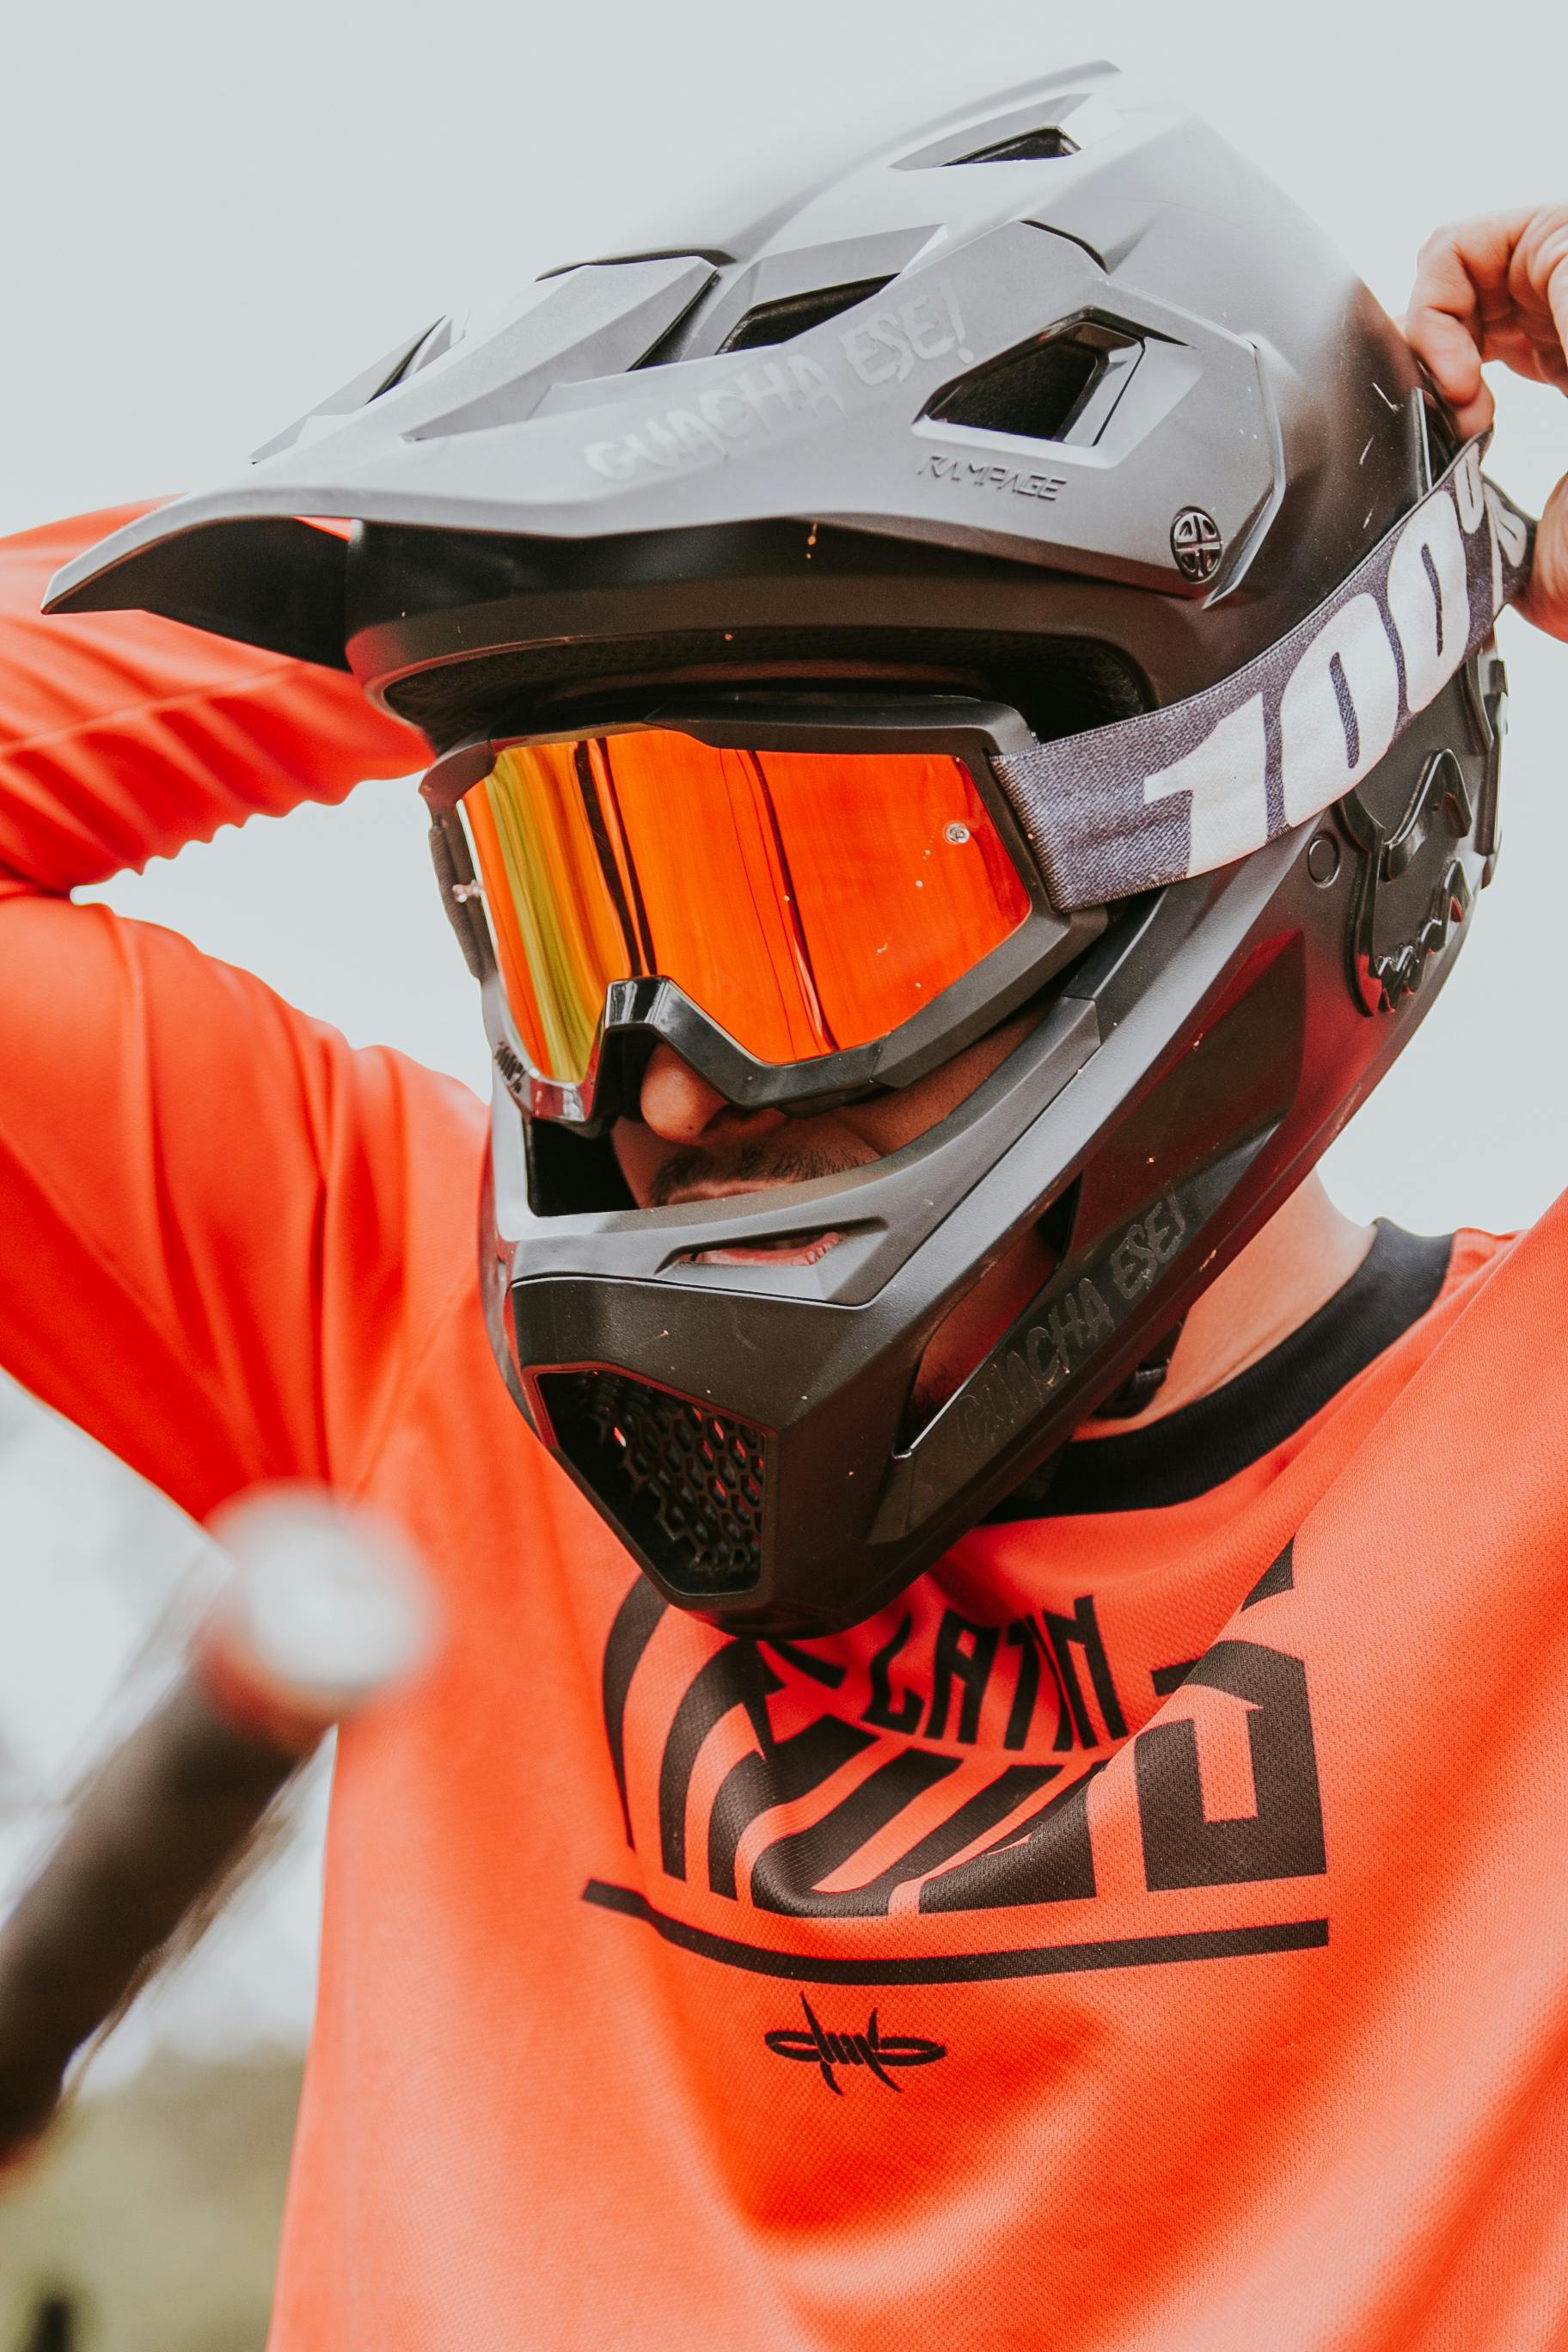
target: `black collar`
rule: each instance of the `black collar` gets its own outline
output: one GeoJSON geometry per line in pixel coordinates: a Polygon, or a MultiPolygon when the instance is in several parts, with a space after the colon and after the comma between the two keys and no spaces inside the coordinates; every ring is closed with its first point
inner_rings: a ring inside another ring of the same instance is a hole
{"type": "Polygon", "coordinates": [[[1011,1496],[988,1516],[991,1522],[1164,1507],[1194,1498],[1227,1481],[1299,1430],[1434,1305],[1447,1273],[1453,1237],[1418,1237],[1380,1219],[1372,1247],[1359,1269],[1319,1311],[1259,1361],[1216,1391],[1148,1427],[1068,1446],[1043,1500],[1011,1496]]]}

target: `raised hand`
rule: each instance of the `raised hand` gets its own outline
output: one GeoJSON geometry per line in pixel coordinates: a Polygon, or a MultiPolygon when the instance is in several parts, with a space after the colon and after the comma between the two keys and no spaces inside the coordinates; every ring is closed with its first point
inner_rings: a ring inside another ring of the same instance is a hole
{"type": "MultiPolygon", "coordinates": [[[[1521,375],[1568,391],[1568,203],[1500,214],[1440,228],[1422,247],[1405,327],[1408,340],[1457,413],[1461,431],[1471,436],[1490,425],[1495,402],[1481,373],[1483,362],[1499,361],[1521,375]]],[[[1531,585],[1517,609],[1547,633],[1568,640],[1568,478],[1566,474],[1551,495],[1542,519],[1531,585]]]]}

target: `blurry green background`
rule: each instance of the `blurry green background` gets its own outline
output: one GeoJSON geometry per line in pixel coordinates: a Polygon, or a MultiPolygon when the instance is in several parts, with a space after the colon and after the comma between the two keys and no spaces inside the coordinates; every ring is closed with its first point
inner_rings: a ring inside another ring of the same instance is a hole
{"type": "MultiPolygon", "coordinates": [[[[195,1948],[153,1980],[81,2072],[64,2116],[36,2162],[0,2191],[0,2352],[34,2352],[37,2312],[51,2295],[68,2301],[76,2323],[66,2343],[38,2342],[36,2351],[263,2352],[292,2131],[313,2000],[322,1832],[331,1755],[324,1753],[289,1792],[229,1900],[195,1948]]],[[[164,1499],[0,1376],[0,1913],[38,1866],[81,1783],[166,1688],[216,1573],[215,1554],[199,1530],[164,1499]]]]}
{"type": "Polygon", "coordinates": [[[282,2057],[207,2064],[160,2054],[122,2088],[78,2104],[33,2171],[0,2204],[0,2352],[18,2352],[30,2344],[39,2306],[51,2294],[68,2299],[78,2319],[72,2352],[260,2352],[267,2332],[271,2281],[300,2074],[298,2061],[282,2057]]]}

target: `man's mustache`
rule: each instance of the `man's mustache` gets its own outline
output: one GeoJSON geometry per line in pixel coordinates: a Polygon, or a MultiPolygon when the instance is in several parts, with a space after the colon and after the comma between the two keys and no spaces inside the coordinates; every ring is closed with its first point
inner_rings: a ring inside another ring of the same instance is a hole
{"type": "Polygon", "coordinates": [[[649,1207],[669,1206],[677,1195],[699,1186],[739,1192],[763,1184],[799,1184],[843,1173],[863,1163],[853,1156],[766,1141],[749,1144],[731,1153],[715,1153],[694,1148],[677,1151],[657,1171],[649,1188],[649,1207]]]}

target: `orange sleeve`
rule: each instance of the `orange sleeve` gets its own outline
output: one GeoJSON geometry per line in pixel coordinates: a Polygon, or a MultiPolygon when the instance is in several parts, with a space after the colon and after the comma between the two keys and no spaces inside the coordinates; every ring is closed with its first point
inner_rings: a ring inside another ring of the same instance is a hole
{"type": "Polygon", "coordinates": [[[339,802],[363,779],[409,774],[428,762],[422,737],[373,709],[349,676],[261,653],[146,613],[44,616],[38,607],[54,569],[139,511],[128,508],[83,517],[0,541],[0,883],[60,893],[143,864],[256,813],[281,814],[303,801],[339,802]]]}
{"type": "Polygon", "coordinates": [[[247,975],[204,957],[179,936],[68,901],[68,891],[261,811],[342,797],[364,775],[405,773],[421,762],[419,739],[370,709],[349,678],[255,653],[141,614],[43,619],[37,603],[53,566],[121,519],[102,514],[0,545],[0,1364],[199,1516],[257,1479],[307,1475],[351,1485],[433,1316],[463,1269],[438,1237],[472,1228],[479,1165],[479,1108],[464,1091],[384,1051],[355,1052],[247,975]]]}

